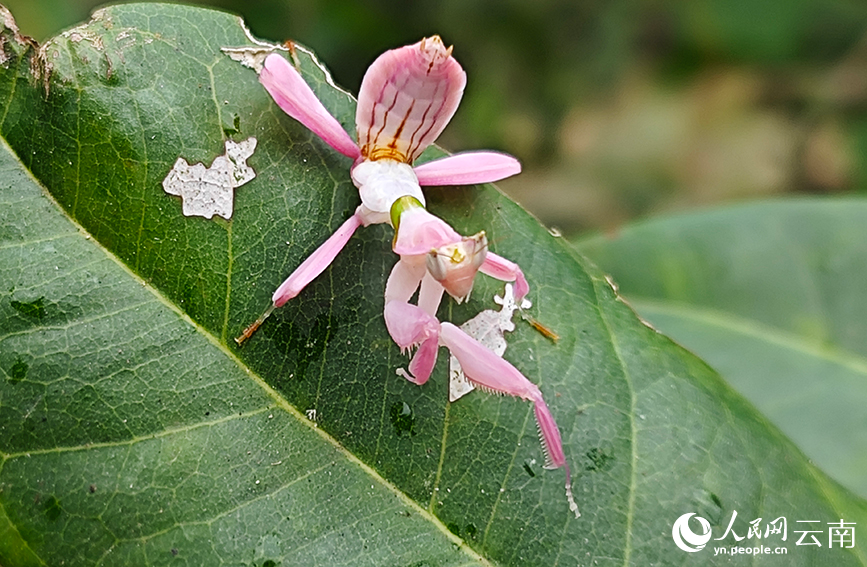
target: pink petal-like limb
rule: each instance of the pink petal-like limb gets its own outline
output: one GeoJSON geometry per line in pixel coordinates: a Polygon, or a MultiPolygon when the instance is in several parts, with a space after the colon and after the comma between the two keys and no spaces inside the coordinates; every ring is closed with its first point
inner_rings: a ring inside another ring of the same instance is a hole
{"type": "Polygon", "coordinates": [[[518,265],[492,252],[488,252],[484,262],[478,271],[502,281],[515,282],[514,297],[519,306],[521,301],[526,296],[529,291],[529,285],[522,271],[518,265]]]}
{"type": "Polygon", "coordinates": [[[566,490],[570,508],[578,517],[580,515],[571,492],[571,472],[566,462],[559,430],[546,404],[538,387],[521,374],[513,365],[493,352],[451,323],[445,322],[440,325],[440,343],[448,348],[458,361],[467,379],[480,389],[495,393],[509,394],[533,402],[542,445],[546,461],[545,467],[550,469],[564,467],[566,474],[566,490]]]}
{"type": "Polygon", "coordinates": [[[421,186],[446,185],[465,185],[494,182],[520,173],[521,169],[520,161],[508,154],[490,151],[472,151],[459,153],[427,162],[413,168],[421,186]]]}
{"type": "Polygon", "coordinates": [[[359,146],[363,157],[370,160],[389,159],[411,164],[439,135],[452,117],[461,99],[466,82],[466,74],[437,35],[412,45],[388,51],[379,56],[367,70],[359,92],[356,119],[359,146]]]}
{"type": "Polygon", "coordinates": [[[295,68],[281,56],[275,53],[267,56],[259,79],[281,109],[305,126],[340,153],[355,160],[361,155],[358,146],[340,124],[325,108],[295,68]]]}
{"type": "Polygon", "coordinates": [[[397,372],[412,382],[421,385],[428,380],[436,362],[440,324],[437,319],[420,308],[414,305],[399,301],[393,301],[386,304],[384,314],[386,325],[390,335],[397,345],[403,350],[419,346],[409,366],[409,374],[400,370],[397,372]]]}
{"type": "Polygon", "coordinates": [[[345,246],[355,231],[363,224],[358,214],[354,214],[346,221],[283,282],[274,293],[272,297],[274,306],[279,308],[289,300],[298,295],[302,289],[325,270],[332,262],[336,256],[345,246]]]}
{"type": "Polygon", "coordinates": [[[580,518],[580,512],[574,498],[571,486],[571,471],[568,465],[565,461],[565,456],[562,451],[562,444],[557,426],[549,409],[543,400],[539,400],[534,403],[534,410],[541,437],[543,440],[543,447],[547,447],[551,448],[555,446],[560,447],[559,456],[550,451],[546,452],[546,463],[545,467],[549,469],[563,467],[565,471],[565,489],[568,503],[570,510],[574,513],[576,518],[580,518]],[[556,439],[551,441],[544,441],[546,431],[556,436],[556,439]]]}
{"type": "Polygon", "coordinates": [[[433,278],[429,272],[426,272],[422,280],[417,303],[420,308],[432,316],[436,316],[443,294],[445,290],[442,285],[433,278]]]}
{"type": "Polygon", "coordinates": [[[426,272],[426,268],[424,262],[417,258],[407,257],[401,259],[396,263],[391,272],[387,281],[385,291],[385,301],[386,305],[392,301],[403,302],[408,302],[419,286],[426,272]]]}
{"type": "Polygon", "coordinates": [[[423,208],[419,207],[406,210],[401,214],[392,251],[402,256],[425,255],[433,249],[461,242],[462,237],[444,221],[428,212],[423,208]]]}

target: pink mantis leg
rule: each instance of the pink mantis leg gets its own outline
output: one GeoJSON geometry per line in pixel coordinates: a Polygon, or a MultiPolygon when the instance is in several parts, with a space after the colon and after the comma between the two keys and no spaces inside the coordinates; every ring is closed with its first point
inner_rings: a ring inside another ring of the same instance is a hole
{"type": "Polygon", "coordinates": [[[517,159],[507,154],[489,151],[472,151],[459,153],[422,164],[413,168],[420,185],[424,186],[439,185],[464,185],[494,182],[520,173],[521,166],[517,159]]]}
{"type": "Polygon", "coordinates": [[[283,111],[304,125],[337,151],[353,159],[357,159],[361,155],[357,145],[334,117],[325,108],[295,68],[281,56],[275,53],[267,57],[260,75],[260,81],[283,111]]]}
{"type": "Polygon", "coordinates": [[[545,458],[545,468],[552,469],[564,467],[566,475],[566,492],[570,508],[576,515],[580,516],[571,491],[571,473],[564,455],[560,432],[538,387],[529,381],[510,363],[493,352],[451,323],[445,322],[440,325],[440,342],[449,349],[461,365],[463,371],[468,380],[481,389],[494,393],[508,394],[533,402],[535,415],[545,458]]]}
{"type": "Polygon", "coordinates": [[[436,362],[439,333],[439,323],[435,317],[436,308],[444,290],[427,272],[423,261],[413,262],[401,259],[394,267],[386,285],[384,318],[390,335],[397,345],[404,351],[416,345],[420,346],[409,364],[408,373],[400,368],[397,373],[412,382],[421,385],[429,379],[436,362]],[[421,290],[419,296],[420,307],[407,303],[421,283],[421,290]]]}
{"type": "Polygon", "coordinates": [[[515,288],[514,293],[516,302],[520,305],[520,301],[526,296],[529,291],[529,285],[523,273],[518,265],[500,256],[489,251],[484,262],[479,271],[494,278],[504,281],[515,281],[515,288]]]}
{"type": "Polygon", "coordinates": [[[274,307],[279,308],[289,300],[297,296],[303,288],[324,271],[333,261],[336,256],[345,246],[357,228],[361,226],[362,222],[357,212],[346,221],[277,288],[272,297],[274,307]]]}
{"type": "Polygon", "coordinates": [[[424,384],[429,378],[436,362],[440,326],[438,320],[417,306],[401,301],[391,301],[385,305],[384,317],[388,331],[395,343],[404,351],[418,344],[418,350],[413,357],[408,368],[409,373],[398,369],[398,374],[418,385],[424,384]]]}
{"type": "Polygon", "coordinates": [[[418,304],[420,308],[430,315],[435,317],[445,290],[443,286],[433,278],[433,276],[426,270],[425,274],[421,282],[421,286],[419,292],[418,304]]]}
{"type": "Polygon", "coordinates": [[[280,307],[288,301],[298,295],[302,289],[325,270],[332,262],[338,253],[342,250],[357,228],[362,225],[362,221],[357,211],[346,221],[278,287],[272,296],[272,304],[255,322],[250,325],[234,340],[239,345],[250,338],[275,309],[280,307]]]}
{"type": "Polygon", "coordinates": [[[402,258],[394,266],[386,284],[385,293],[385,303],[387,304],[393,301],[408,302],[418,288],[426,272],[426,268],[424,262],[414,261],[409,261],[402,258]]]}

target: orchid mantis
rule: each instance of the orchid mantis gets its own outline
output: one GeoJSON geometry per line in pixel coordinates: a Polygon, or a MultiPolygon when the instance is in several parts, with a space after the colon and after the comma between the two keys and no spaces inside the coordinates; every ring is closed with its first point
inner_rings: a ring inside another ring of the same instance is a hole
{"type": "Polygon", "coordinates": [[[451,323],[437,321],[436,312],[445,291],[459,302],[469,297],[477,271],[514,284],[514,296],[519,305],[530,288],[518,265],[489,251],[484,231],[466,238],[426,210],[423,185],[459,185],[492,182],[520,173],[520,163],[510,155],[488,151],[458,153],[414,167],[413,162],[441,133],[458,107],[466,82],[466,74],[437,35],[409,46],[388,51],[375,60],[363,78],[356,111],[357,144],[325,108],[294,67],[278,53],[266,57],[259,79],[281,109],[311,130],[334,149],[354,161],[349,172],[362,200],[355,213],[275,290],[270,308],[235,340],[240,344],[252,335],[273,310],[299,294],[301,290],[327,268],[359,227],[388,222],[396,230],[392,248],[400,257],[386,283],[384,317],[389,334],[404,352],[416,349],[407,370],[397,372],[415,384],[425,384],[435,365],[439,346],[445,346],[459,362],[467,379],[476,387],[493,393],[513,395],[533,402],[547,468],[565,468],[567,497],[572,511],[579,515],[572,496],[570,470],[566,463],[559,430],[539,390],[512,365],[451,323]],[[409,301],[418,290],[417,306],[409,301]]]}

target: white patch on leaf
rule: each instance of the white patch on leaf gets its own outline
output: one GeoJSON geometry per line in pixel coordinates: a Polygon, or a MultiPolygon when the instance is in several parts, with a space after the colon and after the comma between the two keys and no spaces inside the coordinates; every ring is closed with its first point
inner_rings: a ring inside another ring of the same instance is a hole
{"type": "Polygon", "coordinates": [[[237,47],[221,47],[221,51],[233,60],[260,73],[263,67],[265,58],[273,52],[282,51],[290,54],[296,67],[300,67],[296,52],[302,52],[309,57],[312,62],[322,73],[328,85],[344,94],[351,100],[356,100],[352,94],[336,84],[329,70],[321,63],[313,52],[299,43],[291,42],[291,49],[284,45],[275,44],[255,39],[241,17],[238,20],[247,38],[252,45],[237,47]]]}
{"type": "Polygon", "coordinates": [[[261,72],[264,63],[264,59],[270,54],[276,51],[290,51],[283,46],[259,40],[252,35],[243,18],[238,17],[237,21],[251,45],[239,47],[222,47],[221,51],[234,60],[249,68],[254,69],[257,73],[261,72]]]}
{"type": "Polygon", "coordinates": [[[167,194],[181,196],[183,205],[183,215],[188,216],[200,216],[210,219],[216,214],[228,219],[232,217],[234,189],[252,180],[256,175],[255,171],[245,162],[253,154],[258,140],[254,136],[238,143],[230,140],[225,141],[226,154],[216,158],[207,169],[201,162],[191,166],[184,158],[179,157],[172,169],[163,181],[163,187],[167,194]]]}
{"type": "MultiPolygon", "coordinates": [[[[494,296],[494,302],[502,306],[501,311],[489,310],[484,310],[461,326],[462,330],[502,358],[508,344],[503,333],[513,331],[515,327],[512,318],[515,310],[531,308],[531,304],[527,299],[523,299],[520,306],[516,305],[512,284],[506,283],[503,298],[494,296]]],[[[476,388],[467,380],[457,359],[451,355],[449,367],[449,401],[454,402],[476,388]]]]}
{"type": "Polygon", "coordinates": [[[231,59],[240,63],[244,66],[252,69],[260,73],[264,65],[264,61],[267,56],[276,51],[283,50],[280,46],[269,46],[241,47],[224,47],[220,50],[227,55],[231,59]]]}

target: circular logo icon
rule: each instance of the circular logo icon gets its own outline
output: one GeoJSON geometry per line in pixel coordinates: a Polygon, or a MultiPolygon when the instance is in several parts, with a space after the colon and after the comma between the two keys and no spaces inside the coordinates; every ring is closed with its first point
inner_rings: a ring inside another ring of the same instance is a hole
{"type": "Polygon", "coordinates": [[[711,538],[711,528],[709,522],[705,519],[692,513],[688,513],[679,517],[674,523],[672,529],[672,537],[675,543],[681,550],[689,552],[697,552],[704,548],[706,544],[711,538]],[[702,534],[697,534],[692,531],[689,526],[689,519],[694,516],[699,523],[702,529],[702,534]]]}

